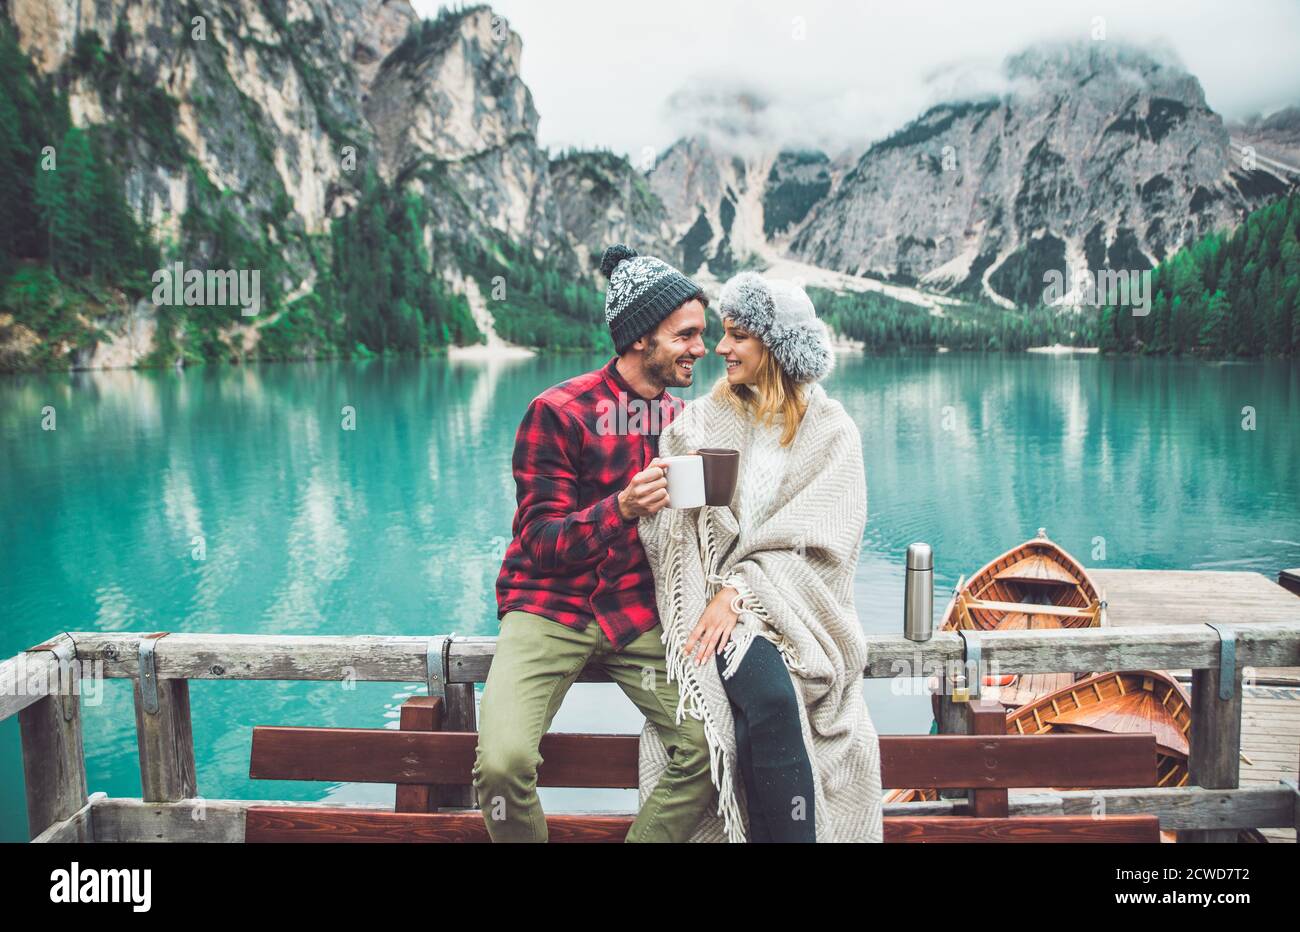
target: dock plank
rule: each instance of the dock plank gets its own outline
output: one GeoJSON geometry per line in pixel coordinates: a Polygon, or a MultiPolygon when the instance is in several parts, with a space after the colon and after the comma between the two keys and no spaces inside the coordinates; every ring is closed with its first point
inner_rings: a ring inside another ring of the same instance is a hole
{"type": "Polygon", "coordinates": [[[1300,598],[1260,573],[1235,571],[1103,569],[1089,568],[1089,573],[1108,601],[1107,618],[1109,625],[1122,627],[1155,624],[1190,623],[1245,621],[1295,621],[1300,618],[1300,598]]]}
{"type": "MultiPolygon", "coordinates": [[[[1300,688],[1283,689],[1276,687],[1245,687],[1243,691],[1241,750],[1245,757],[1240,763],[1240,786],[1276,786],[1282,778],[1296,779],[1300,763],[1300,688]]],[[[1262,831],[1270,843],[1296,843],[1295,828],[1271,828],[1262,831]]]]}
{"type": "MultiPolygon", "coordinates": [[[[1116,627],[1136,627],[1170,623],[1170,610],[1176,608],[1182,622],[1196,623],[1245,621],[1282,622],[1300,620],[1300,597],[1260,573],[1232,571],[1155,571],[1124,569],[1089,569],[1090,574],[1108,602],[1107,623],[1116,627]]],[[[1253,763],[1240,762],[1240,786],[1275,786],[1282,777],[1295,778],[1300,767],[1300,687],[1300,667],[1252,667],[1255,682],[1286,684],[1243,687],[1241,751],[1253,763]]],[[[1270,842],[1296,842],[1294,828],[1271,828],[1264,832],[1270,842]]],[[[1190,670],[1169,671],[1183,681],[1190,680],[1190,670]]]]}

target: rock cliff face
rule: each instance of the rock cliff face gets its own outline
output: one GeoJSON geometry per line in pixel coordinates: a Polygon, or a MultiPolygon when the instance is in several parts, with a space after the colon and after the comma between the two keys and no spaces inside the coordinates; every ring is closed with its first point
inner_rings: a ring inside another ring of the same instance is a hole
{"type": "Polygon", "coordinates": [[[649,175],[650,188],[664,204],[676,249],[689,274],[703,269],[707,278],[723,279],[746,265],[768,263],[786,251],[786,247],[830,191],[845,168],[818,150],[750,149],[742,155],[725,143],[694,135],[675,142],[661,157],[649,175]]]}
{"type": "Polygon", "coordinates": [[[464,281],[457,266],[458,245],[501,241],[594,281],[599,251],[615,239],[674,258],[665,212],[641,175],[624,159],[604,153],[571,153],[555,161],[537,142],[538,112],[519,72],[523,40],[487,6],[469,7],[422,22],[406,0],[8,0],[0,5],[28,58],[67,89],[74,126],[112,126],[129,207],[161,240],[183,244],[190,264],[200,266],[221,250],[210,231],[230,227],[274,257],[277,293],[289,300],[313,291],[328,263],[331,223],[357,206],[366,173],[373,172],[401,196],[417,196],[425,205],[423,234],[437,274],[450,282],[464,281]]]}
{"type": "Polygon", "coordinates": [[[1038,46],[1008,60],[1004,72],[1011,90],[1001,98],[938,105],[890,137],[871,146],[794,239],[790,251],[802,260],[840,270],[1019,302],[1037,301],[1046,269],[1142,269],[1196,237],[1239,221],[1243,213],[1287,191],[1287,181],[1265,168],[1244,171],[1234,162],[1222,119],[1207,107],[1199,82],[1176,65],[1137,50],[1108,43],[1038,46]]]}
{"type": "Polygon", "coordinates": [[[536,142],[538,115],[530,92],[518,75],[523,42],[486,8],[475,9],[460,17],[425,23],[389,55],[379,67],[365,105],[365,115],[376,133],[380,171],[389,181],[403,181],[423,195],[436,215],[439,234],[454,236],[463,231],[498,231],[518,243],[545,249],[552,240],[548,161],[536,142]]]}
{"type": "Polygon", "coordinates": [[[375,75],[386,56],[403,41],[411,27],[419,21],[419,17],[406,0],[363,0],[353,16],[338,23],[345,39],[344,50],[356,74],[361,87],[363,101],[367,98],[375,75]]]}
{"type": "Polygon", "coordinates": [[[594,275],[603,247],[618,240],[674,260],[681,254],[672,239],[664,206],[626,159],[606,152],[568,152],[552,160],[537,142],[539,116],[529,89],[519,77],[523,40],[487,7],[481,7],[434,22],[426,22],[391,51],[375,73],[364,107],[365,118],[375,132],[379,168],[387,180],[421,194],[435,219],[432,233],[451,239],[505,237],[540,258],[558,260],[578,275],[594,275]]]}
{"type": "Polygon", "coordinates": [[[626,159],[608,152],[574,152],[563,153],[550,163],[551,197],[551,217],[555,234],[573,249],[580,268],[597,268],[605,246],[616,241],[625,241],[640,252],[680,261],[681,251],[668,212],[644,175],[634,169],[626,159]]]}
{"type": "Polygon", "coordinates": [[[664,205],[672,235],[686,270],[707,280],[725,278],[744,265],[766,264],[781,253],[815,206],[827,194],[843,169],[818,150],[785,148],[777,142],[768,99],[751,90],[677,92],[668,102],[673,111],[688,114],[696,130],[667,147],[648,174],[651,189],[664,205]]]}
{"type": "Polygon", "coordinates": [[[84,126],[114,121],[123,127],[124,150],[118,160],[131,208],[162,237],[179,241],[186,212],[210,210],[218,192],[228,192],[223,201],[245,226],[266,236],[286,259],[286,293],[311,283],[316,273],[305,238],[328,231],[329,219],[345,211],[353,198],[344,160],[344,146],[368,147],[373,134],[360,109],[362,87],[353,59],[392,39],[395,3],[378,0],[339,0],[261,4],[252,0],[150,0],[136,3],[129,0],[10,0],[10,15],[23,48],[44,71],[65,76],[74,125],[84,126]],[[339,24],[371,23],[363,35],[339,24]]]}

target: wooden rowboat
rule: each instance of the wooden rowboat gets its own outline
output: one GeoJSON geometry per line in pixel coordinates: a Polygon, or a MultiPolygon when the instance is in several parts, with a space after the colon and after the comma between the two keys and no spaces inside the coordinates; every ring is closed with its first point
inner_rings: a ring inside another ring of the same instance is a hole
{"type": "MultiPolygon", "coordinates": [[[[1078,733],[1083,734],[1153,733],[1156,737],[1157,787],[1178,787],[1186,785],[1189,779],[1188,761],[1191,720],[1190,697],[1184,688],[1166,672],[1149,670],[1102,673],[1087,677],[1013,711],[1007,716],[1008,734],[1078,733]]],[[[1161,840],[1166,843],[1176,842],[1176,831],[1161,830],[1161,840]]],[[[1242,832],[1238,841],[1263,840],[1258,834],[1242,832]]]]}
{"type": "Polygon", "coordinates": [[[1045,529],[1040,528],[1037,537],[1015,547],[988,563],[965,584],[959,583],[943,617],[942,630],[1012,630],[1087,627],[1103,625],[1104,604],[1087,572],[1081,564],[1046,536],[1045,529]]]}
{"type": "MultiPolygon", "coordinates": [[[[1156,736],[1156,787],[1182,787],[1189,783],[1188,755],[1190,746],[1191,700],[1183,686],[1166,672],[1146,670],[1092,674],[1006,714],[1007,733],[1029,735],[1052,733],[1105,734],[1151,733],[1156,736]]],[[[888,791],[883,800],[888,803],[939,800],[938,790],[901,788],[888,791]]],[[[1267,843],[1267,838],[1255,828],[1239,830],[1236,841],[1243,843],[1267,843]]],[[[1177,831],[1161,830],[1161,842],[1176,843],[1177,831]]],[[[1076,787],[1053,787],[1058,790],[1081,789],[1076,787]]]]}
{"type": "Polygon", "coordinates": [[[1007,734],[1079,733],[1084,734],[1108,733],[1113,734],[1154,733],[1157,745],[1157,787],[1180,787],[1188,782],[1189,733],[1191,726],[1190,697],[1182,686],[1165,672],[1148,670],[1101,673],[1091,675],[1012,711],[1007,717],[1007,734]]]}
{"type": "MultiPolygon", "coordinates": [[[[1131,671],[1093,674],[1065,685],[1009,712],[1006,718],[1007,734],[1028,735],[1052,733],[1110,734],[1155,733],[1157,746],[1157,787],[1176,787],[1186,785],[1188,778],[1189,733],[1191,726],[1190,698],[1180,683],[1163,671],[1131,671]]],[[[938,799],[937,790],[895,789],[886,794],[884,802],[906,802],[938,799]]],[[[1056,787],[1052,789],[1077,789],[1072,787],[1056,787]]]]}
{"type": "Polygon", "coordinates": [[[933,788],[921,789],[912,789],[900,788],[887,791],[883,797],[883,803],[904,803],[922,801],[933,801],[938,799],[938,790],[933,788]]]}
{"type": "MultiPolygon", "coordinates": [[[[1105,625],[1105,603],[1083,565],[1046,536],[1046,529],[1040,528],[1037,537],[1018,545],[984,566],[967,582],[959,581],[942,619],[941,630],[970,630],[989,631],[1091,627],[1105,625]]],[[[996,676],[985,677],[985,686],[998,686],[997,698],[1006,708],[1015,708],[1067,686],[1079,678],[1073,673],[1036,673],[1016,676],[1010,683],[996,676]]],[[[933,700],[938,717],[938,699],[933,700]]]]}

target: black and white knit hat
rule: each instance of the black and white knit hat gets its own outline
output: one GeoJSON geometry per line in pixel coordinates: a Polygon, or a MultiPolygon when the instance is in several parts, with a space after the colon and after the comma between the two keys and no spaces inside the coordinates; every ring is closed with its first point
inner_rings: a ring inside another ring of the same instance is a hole
{"type": "Polygon", "coordinates": [[[701,287],[670,265],[655,257],[641,256],[624,244],[615,244],[605,250],[601,263],[601,271],[609,280],[605,308],[605,316],[617,353],[622,354],[632,343],[654,329],[658,324],[689,300],[702,297],[701,287]]]}
{"type": "Polygon", "coordinates": [[[719,317],[729,318],[760,339],[772,353],[783,370],[797,382],[813,382],[821,379],[832,370],[835,361],[826,324],[816,318],[814,306],[803,288],[791,282],[778,279],[767,279],[753,272],[742,272],[724,283],[717,306],[719,317]]]}

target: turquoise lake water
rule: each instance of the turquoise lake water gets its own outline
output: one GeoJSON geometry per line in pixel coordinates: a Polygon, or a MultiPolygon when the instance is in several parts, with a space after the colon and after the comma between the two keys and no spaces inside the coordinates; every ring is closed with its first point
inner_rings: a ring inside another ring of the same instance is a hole
{"type": "MultiPolygon", "coordinates": [[[[514,512],[509,462],[515,429],[528,400],[550,384],[604,363],[605,357],[561,357],[499,362],[384,361],[0,378],[0,659],[64,631],[176,631],[302,634],[493,634],[496,629],[494,582],[514,512]],[[42,430],[42,407],[54,407],[56,430],[42,430]],[[342,430],[343,406],[355,409],[355,431],[342,430]],[[195,537],[204,538],[205,560],[193,559],[195,537]]],[[[860,424],[867,470],[869,523],[857,579],[859,612],[869,632],[901,631],[902,554],[911,541],[925,540],[936,549],[936,612],[953,582],[1041,528],[1088,566],[1252,570],[1268,574],[1300,563],[1300,365],[1282,362],[1206,363],[1189,361],[943,354],[895,357],[842,356],[826,387],[860,424]]],[[[193,682],[191,696],[200,795],[211,798],[388,800],[393,788],[247,780],[249,742],[253,724],[394,726],[397,706],[422,685],[193,682]]],[[[113,680],[97,705],[83,705],[89,789],[115,796],[140,796],[130,683],[113,680]]],[[[562,731],[636,731],[638,715],[612,685],[576,685],[553,726],[562,731]]],[[[17,719],[0,722],[0,840],[27,839],[17,719]]],[[[868,683],[867,700],[881,732],[925,732],[931,720],[927,699],[896,695],[881,681],[868,683]]],[[[636,805],[632,791],[545,791],[547,805],[626,809],[636,805]]],[[[685,397],[707,390],[722,368],[711,358],[685,397]]]]}

